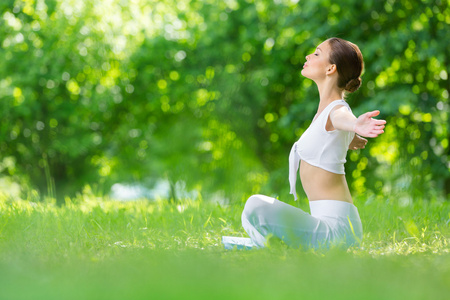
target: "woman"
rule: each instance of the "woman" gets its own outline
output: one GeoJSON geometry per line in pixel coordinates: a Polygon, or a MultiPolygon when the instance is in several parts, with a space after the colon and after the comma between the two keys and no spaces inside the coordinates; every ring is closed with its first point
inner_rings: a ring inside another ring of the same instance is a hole
{"type": "Polygon", "coordinates": [[[356,118],[352,113],[348,104],[343,100],[346,92],[355,92],[361,84],[360,76],[363,69],[363,57],[358,47],[354,44],[338,38],[330,38],[319,45],[313,53],[307,56],[301,74],[315,82],[318,88],[320,97],[317,113],[310,126],[292,148],[289,159],[291,192],[297,200],[295,187],[298,169],[300,169],[300,178],[310,204],[311,214],[270,197],[259,195],[252,196],[247,200],[242,216],[242,224],[254,244],[259,247],[264,247],[268,237],[275,236],[291,246],[317,248],[338,244],[348,246],[357,244],[362,238],[362,227],[357,208],[353,204],[351,195],[345,177],[344,166],[347,149],[363,148],[367,141],[358,137],[358,135],[373,138],[384,132],[385,121],[371,118],[378,115],[379,111],[368,112],[356,118]]]}

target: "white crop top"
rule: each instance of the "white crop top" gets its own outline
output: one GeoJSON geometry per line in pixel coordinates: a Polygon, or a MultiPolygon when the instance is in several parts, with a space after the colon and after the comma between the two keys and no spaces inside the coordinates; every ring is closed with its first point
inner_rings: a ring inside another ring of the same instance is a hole
{"type": "Polygon", "coordinates": [[[300,160],[303,160],[309,164],[323,169],[330,172],[338,174],[345,174],[344,165],[348,148],[354,137],[354,132],[351,132],[339,130],[327,131],[326,126],[329,114],[334,107],[341,105],[346,106],[351,113],[349,105],[343,100],[335,100],[328,105],[316,118],[296,143],[294,143],[289,156],[289,171],[290,193],[294,195],[295,200],[297,200],[296,187],[296,183],[300,160]]]}

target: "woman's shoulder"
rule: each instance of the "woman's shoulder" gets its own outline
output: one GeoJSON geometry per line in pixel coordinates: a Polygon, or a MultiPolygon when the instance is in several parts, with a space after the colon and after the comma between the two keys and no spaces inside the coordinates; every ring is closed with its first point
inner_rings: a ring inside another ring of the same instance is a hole
{"type": "Polygon", "coordinates": [[[330,113],[334,111],[343,107],[346,107],[350,112],[351,110],[351,108],[349,104],[344,100],[336,100],[330,104],[330,113]]]}

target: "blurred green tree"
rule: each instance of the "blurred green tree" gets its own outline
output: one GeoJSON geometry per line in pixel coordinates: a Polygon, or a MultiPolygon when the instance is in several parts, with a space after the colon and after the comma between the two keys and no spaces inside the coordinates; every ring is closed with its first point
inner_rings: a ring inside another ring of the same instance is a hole
{"type": "Polygon", "coordinates": [[[19,175],[43,193],[62,197],[80,190],[84,185],[98,183],[105,193],[113,182],[150,182],[164,177],[174,184],[181,179],[191,188],[207,191],[224,190],[232,198],[260,191],[283,196],[287,195],[287,155],[292,144],[307,127],[317,108],[317,93],[311,81],[298,76],[305,57],[322,41],[331,36],[343,37],[359,45],[365,58],[366,67],[361,90],[347,98],[356,114],[379,108],[388,122],[386,134],[369,143],[367,149],[349,154],[347,172],[353,192],[403,192],[421,197],[450,188],[449,155],[449,52],[446,39],[449,35],[450,9],[448,1],[434,0],[417,1],[414,5],[409,1],[368,1],[348,0],[337,3],[330,1],[255,0],[205,1],[194,0],[138,1],[13,0],[0,3],[0,53],[4,59],[0,67],[0,112],[2,120],[0,143],[0,171],[9,176],[19,175]]]}

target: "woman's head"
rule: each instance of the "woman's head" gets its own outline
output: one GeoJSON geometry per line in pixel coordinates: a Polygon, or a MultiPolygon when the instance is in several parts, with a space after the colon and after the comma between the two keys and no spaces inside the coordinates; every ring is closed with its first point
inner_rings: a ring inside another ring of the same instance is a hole
{"type": "Polygon", "coordinates": [[[331,75],[336,79],[336,83],[338,88],[344,91],[353,92],[357,90],[361,84],[360,76],[363,69],[363,57],[358,47],[353,43],[337,38],[330,38],[319,45],[314,52],[306,57],[306,62],[303,67],[302,75],[313,80],[317,83],[331,75]]]}
{"type": "Polygon", "coordinates": [[[331,38],[326,41],[330,47],[329,60],[331,64],[335,64],[339,75],[337,83],[338,87],[346,91],[351,92],[357,91],[361,84],[361,80],[360,76],[364,66],[362,54],[357,45],[345,40],[338,38],[331,38]]]}

